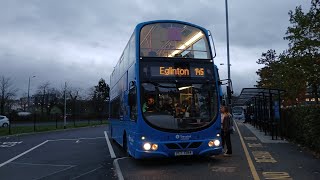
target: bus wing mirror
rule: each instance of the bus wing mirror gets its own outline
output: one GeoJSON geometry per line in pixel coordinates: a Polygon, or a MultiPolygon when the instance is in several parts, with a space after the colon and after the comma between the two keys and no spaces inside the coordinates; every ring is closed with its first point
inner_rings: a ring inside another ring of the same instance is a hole
{"type": "Polygon", "coordinates": [[[134,106],[136,103],[136,97],[137,99],[136,94],[136,89],[135,82],[133,81],[131,81],[129,85],[130,85],[128,100],[129,107],[130,106],[134,106]]]}
{"type": "Polygon", "coordinates": [[[134,87],[135,85],[135,81],[130,81],[129,86],[130,87],[134,87]]]}
{"type": "Polygon", "coordinates": [[[229,85],[228,87],[227,85],[227,94],[228,98],[231,98],[232,94],[232,92],[229,85]]]}

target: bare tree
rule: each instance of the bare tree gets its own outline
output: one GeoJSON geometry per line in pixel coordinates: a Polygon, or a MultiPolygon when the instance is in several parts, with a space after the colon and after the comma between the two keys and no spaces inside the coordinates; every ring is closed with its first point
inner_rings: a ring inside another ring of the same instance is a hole
{"type": "Polygon", "coordinates": [[[70,95],[71,104],[72,114],[75,115],[76,113],[76,104],[79,97],[79,95],[80,89],[78,88],[70,87],[67,92],[68,92],[69,97],[70,95]]]}
{"type": "Polygon", "coordinates": [[[50,83],[48,82],[46,82],[42,84],[38,87],[38,94],[42,95],[41,96],[41,100],[40,102],[41,108],[41,113],[43,116],[45,106],[46,104],[46,91],[48,90],[50,83]]]}
{"type": "Polygon", "coordinates": [[[60,91],[55,88],[49,88],[47,91],[46,100],[46,104],[45,108],[46,107],[47,114],[48,116],[51,112],[52,108],[58,105],[59,103],[59,101],[62,97],[62,95],[60,91]]]}
{"type": "Polygon", "coordinates": [[[26,110],[28,103],[27,93],[22,94],[24,95],[19,99],[19,104],[21,108],[22,109],[24,110],[22,111],[26,111],[26,110]]]}
{"type": "Polygon", "coordinates": [[[15,96],[18,90],[19,89],[15,88],[12,82],[12,79],[4,76],[1,76],[0,79],[0,97],[1,95],[0,102],[0,113],[3,114],[4,114],[4,111],[5,107],[9,100],[15,96]]]}

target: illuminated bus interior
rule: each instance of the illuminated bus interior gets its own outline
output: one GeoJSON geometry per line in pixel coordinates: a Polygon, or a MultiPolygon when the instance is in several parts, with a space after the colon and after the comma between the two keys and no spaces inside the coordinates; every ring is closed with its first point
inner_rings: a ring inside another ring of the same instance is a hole
{"type": "Polygon", "coordinates": [[[157,23],[153,24],[150,24],[143,27],[140,34],[140,57],[178,57],[183,58],[206,59],[211,59],[211,57],[207,39],[202,30],[195,27],[177,23],[157,23]]]}
{"type": "Polygon", "coordinates": [[[142,107],[142,111],[145,118],[150,124],[158,128],[170,130],[187,130],[196,129],[207,125],[214,120],[216,113],[216,93],[215,86],[211,83],[206,83],[202,84],[196,83],[183,83],[179,84],[175,83],[162,83],[151,82],[147,83],[142,83],[142,92],[141,101],[143,102],[142,107]]]}

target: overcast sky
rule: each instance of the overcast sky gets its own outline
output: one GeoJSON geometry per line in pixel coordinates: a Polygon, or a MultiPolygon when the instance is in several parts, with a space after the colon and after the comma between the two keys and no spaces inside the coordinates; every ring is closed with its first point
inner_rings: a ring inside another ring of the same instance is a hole
{"type": "MultiPolygon", "coordinates": [[[[34,93],[38,86],[46,82],[50,82],[51,86],[60,88],[66,82],[74,87],[86,89],[97,84],[100,78],[104,78],[108,84],[110,74],[133,31],[136,24],[144,21],[164,19],[172,19],[190,22],[206,28],[212,32],[216,43],[217,55],[215,61],[219,68],[221,78],[227,78],[227,67],[218,64],[222,63],[227,64],[226,39],[225,0],[126,0],[89,0],[0,0],[0,74],[13,79],[16,87],[20,89],[19,94],[26,93],[28,88],[28,77],[37,76],[31,80],[31,93],[34,93]]],[[[310,6],[310,0],[229,0],[229,23],[230,45],[231,76],[236,94],[240,92],[242,88],[253,86],[258,78],[255,72],[260,68],[256,63],[261,54],[271,48],[280,52],[287,48],[289,42],[282,40],[289,25],[288,11],[301,4],[306,11],[310,6]]]]}

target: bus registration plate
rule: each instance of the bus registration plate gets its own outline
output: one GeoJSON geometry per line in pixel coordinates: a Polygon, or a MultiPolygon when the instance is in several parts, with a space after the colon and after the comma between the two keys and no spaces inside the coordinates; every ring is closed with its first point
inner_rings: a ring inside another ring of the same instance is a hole
{"type": "Polygon", "coordinates": [[[176,153],[175,151],[175,156],[186,156],[193,155],[193,151],[177,151],[176,153]]]}

